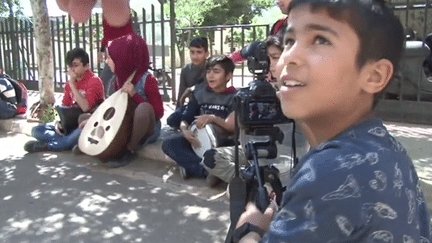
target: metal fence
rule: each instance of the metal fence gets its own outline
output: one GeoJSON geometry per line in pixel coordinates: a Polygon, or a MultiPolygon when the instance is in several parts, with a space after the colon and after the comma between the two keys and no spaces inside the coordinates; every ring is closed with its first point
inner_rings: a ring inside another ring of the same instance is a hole
{"type": "MultiPolygon", "coordinates": [[[[183,28],[176,28],[177,44],[179,50],[180,62],[181,67],[188,63],[189,63],[188,43],[191,38],[199,36],[208,38],[209,43],[209,51],[210,55],[220,54],[227,55],[241,49],[248,44],[256,40],[264,40],[269,32],[271,26],[267,24],[255,25],[239,25],[223,25],[203,27],[183,28]]],[[[234,73],[234,77],[231,84],[239,88],[244,86],[254,77],[245,69],[245,65],[243,62],[236,65],[236,69],[234,73]]]]}
{"type": "MultiPolygon", "coordinates": [[[[388,120],[403,121],[432,124],[432,77],[428,78],[423,67],[423,61],[430,52],[423,44],[426,36],[432,32],[432,3],[428,0],[391,0],[391,4],[404,27],[410,30],[411,39],[401,63],[401,70],[392,82],[376,109],[377,114],[388,120]]],[[[208,37],[210,54],[228,54],[240,49],[254,40],[264,40],[269,32],[270,25],[226,25],[175,29],[174,21],[164,17],[165,13],[162,6],[156,11],[153,5],[149,11],[142,9],[140,14],[133,13],[133,24],[135,31],[144,37],[148,44],[151,62],[153,67],[165,71],[164,76],[170,75],[171,100],[175,101],[177,82],[181,67],[190,62],[187,46],[190,38],[198,36],[208,37]]],[[[66,52],[75,47],[84,48],[90,55],[90,64],[93,71],[99,75],[102,63],[98,61],[98,52],[102,35],[102,18],[101,14],[96,14],[85,24],[74,24],[69,17],[63,16],[50,19],[51,28],[54,68],[55,90],[60,93],[67,79],[66,66],[64,61],[66,52]]],[[[3,19],[0,23],[0,65],[14,78],[25,81],[28,89],[38,90],[37,60],[32,19],[28,19],[3,19]]],[[[233,85],[237,87],[245,86],[253,78],[243,63],[236,65],[233,81],[233,85]]]]}
{"type": "MultiPolygon", "coordinates": [[[[81,47],[89,53],[90,59],[90,66],[93,72],[100,74],[103,65],[103,61],[98,60],[98,53],[103,35],[102,14],[94,14],[88,22],[81,24],[73,23],[70,17],[64,16],[50,18],[50,24],[52,39],[55,91],[61,92],[64,84],[67,80],[67,67],[65,63],[65,56],[68,51],[76,47],[81,47]]],[[[37,90],[38,86],[37,81],[38,79],[35,37],[32,18],[25,19],[3,19],[0,23],[0,64],[5,70],[10,75],[16,79],[25,81],[29,89],[37,90]]],[[[149,13],[143,8],[141,14],[133,13],[132,22],[135,31],[146,39],[149,48],[150,58],[153,67],[165,69],[171,65],[169,48],[170,38],[170,20],[164,18],[163,7],[157,14],[153,5],[149,13]]]]}
{"type": "Polygon", "coordinates": [[[405,0],[403,1],[393,1],[393,7],[397,16],[398,16],[406,30],[407,39],[405,51],[399,66],[399,69],[394,78],[386,89],[383,98],[378,104],[376,108],[377,115],[386,120],[392,121],[420,123],[425,124],[432,124],[432,77],[427,65],[425,66],[425,61],[432,52],[425,43],[430,45],[428,39],[432,41],[431,36],[427,37],[432,31],[432,17],[431,4],[428,0],[420,1],[415,1],[405,0]]]}
{"type": "MultiPolygon", "coordinates": [[[[189,58],[188,45],[190,38],[198,36],[208,37],[210,54],[227,54],[240,49],[249,42],[259,39],[264,39],[269,31],[269,25],[229,25],[175,29],[174,48],[171,38],[171,30],[170,19],[166,18],[162,6],[157,12],[152,4],[150,12],[143,8],[141,14],[133,13],[132,23],[135,31],[146,39],[148,45],[151,63],[153,68],[165,71],[174,82],[170,83],[172,87],[167,87],[174,93],[181,67],[190,62],[189,58]]],[[[67,67],[65,63],[65,56],[68,51],[76,47],[81,47],[89,53],[90,59],[90,66],[93,72],[99,75],[104,64],[98,60],[98,53],[103,35],[102,14],[94,14],[87,23],[79,24],[74,23],[69,16],[50,17],[50,24],[52,39],[55,91],[62,92],[64,85],[67,80],[67,67]]],[[[18,80],[23,80],[29,90],[38,90],[38,77],[35,39],[32,18],[26,19],[3,19],[0,23],[0,66],[3,66],[7,73],[18,80]]],[[[242,86],[253,77],[246,71],[243,64],[239,64],[235,76],[235,86],[242,86]]],[[[170,94],[173,99],[176,95],[170,94]]]]}

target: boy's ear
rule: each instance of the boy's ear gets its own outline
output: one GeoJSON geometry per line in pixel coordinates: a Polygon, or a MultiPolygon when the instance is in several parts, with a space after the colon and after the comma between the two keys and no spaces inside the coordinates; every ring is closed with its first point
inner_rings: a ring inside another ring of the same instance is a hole
{"type": "Polygon", "coordinates": [[[369,64],[369,66],[367,70],[367,74],[368,76],[365,83],[364,82],[363,89],[368,93],[369,93],[373,94],[381,92],[386,87],[389,82],[394,70],[393,64],[387,59],[380,59],[380,60],[369,64]]]}
{"type": "Polygon", "coordinates": [[[226,82],[228,83],[229,80],[232,80],[233,76],[233,72],[231,72],[227,74],[226,77],[226,82]]]}

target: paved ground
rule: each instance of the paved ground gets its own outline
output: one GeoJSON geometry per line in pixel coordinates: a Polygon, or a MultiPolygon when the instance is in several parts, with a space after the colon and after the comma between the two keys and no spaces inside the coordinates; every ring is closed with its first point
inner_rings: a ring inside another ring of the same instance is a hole
{"type": "MultiPolygon", "coordinates": [[[[162,139],[140,151],[140,157],[126,167],[115,169],[107,169],[88,156],[73,156],[70,152],[54,153],[39,153],[35,155],[25,155],[22,146],[29,139],[30,129],[36,123],[29,123],[24,119],[0,121],[0,146],[5,148],[0,156],[0,183],[6,186],[0,193],[0,200],[3,199],[0,214],[9,220],[0,223],[0,237],[8,242],[46,242],[57,239],[65,239],[60,242],[79,242],[79,236],[83,236],[86,242],[222,242],[228,222],[228,204],[223,188],[214,190],[207,188],[203,180],[183,180],[179,177],[177,169],[170,159],[165,156],[160,149],[162,139]],[[177,229],[170,232],[158,231],[158,229],[177,229]],[[181,222],[178,227],[172,222],[181,222]],[[40,238],[32,238],[33,234],[40,238]]],[[[385,122],[387,129],[404,145],[412,159],[421,180],[421,186],[425,195],[429,210],[432,212],[432,148],[432,128],[424,125],[401,123],[385,122]]],[[[174,108],[170,103],[164,103],[165,114],[170,114],[174,108]]],[[[30,100],[37,100],[38,92],[30,93],[30,100]]],[[[56,94],[57,99],[61,99],[61,94],[56,94]]]]}
{"type": "Polygon", "coordinates": [[[193,180],[183,181],[173,167],[161,162],[137,160],[126,167],[117,169],[107,169],[96,159],[86,156],[75,156],[71,152],[53,153],[49,152],[27,154],[22,148],[22,142],[30,139],[24,134],[13,134],[0,131],[0,147],[5,148],[0,155],[0,184],[3,188],[0,192],[1,207],[0,234],[1,242],[63,242],[67,243],[86,242],[149,242],[184,243],[223,242],[229,223],[228,199],[224,196],[225,189],[208,189],[203,180],[193,180]]]}

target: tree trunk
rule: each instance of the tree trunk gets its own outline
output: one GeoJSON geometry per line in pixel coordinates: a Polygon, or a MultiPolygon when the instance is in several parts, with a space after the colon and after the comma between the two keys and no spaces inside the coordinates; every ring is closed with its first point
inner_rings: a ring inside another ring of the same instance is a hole
{"type": "Polygon", "coordinates": [[[49,17],[48,16],[46,0],[30,0],[34,21],[34,26],[36,45],[36,51],[38,63],[38,76],[41,106],[45,109],[48,105],[52,105],[55,103],[54,92],[54,82],[53,75],[54,71],[53,62],[53,58],[49,17]]]}

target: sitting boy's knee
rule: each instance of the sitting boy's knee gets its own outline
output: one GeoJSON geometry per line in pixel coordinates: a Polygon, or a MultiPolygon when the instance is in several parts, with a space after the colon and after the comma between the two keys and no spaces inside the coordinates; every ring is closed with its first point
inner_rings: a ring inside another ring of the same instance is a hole
{"type": "Polygon", "coordinates": [[[169,140],[166,140],[162,142],[162,147],[161,145],[162,151],[166,154],[168,154],[170,150],[171,145],[169,144],[171,143],[167,142],[169,140]]]}
{"type": "Polygon", "coordinates": [[[211,169],[213,169],[214,168],[216,164],[215,165],[216,160],[215,159],[216,151],[215,149],[212,149],[208,150],[204,153],[203,164],[207,167],[211,169]]]}
{"type": "Polygon", "coordinates": [[[31,135],[32,137],[36,137],[39,133],[38,131],[40,130],[39,126],[36,126],[32,128],[31,131],[31,135]]]}
{"type": "Polygon", "coordinates": [[[142,103],[141,103],[136,107],[135,112],[137,114],[139,114],[147,116],[151,115],[154,116],[155,114],[153,108],[150,103],[144,102],[142,103]]]}

